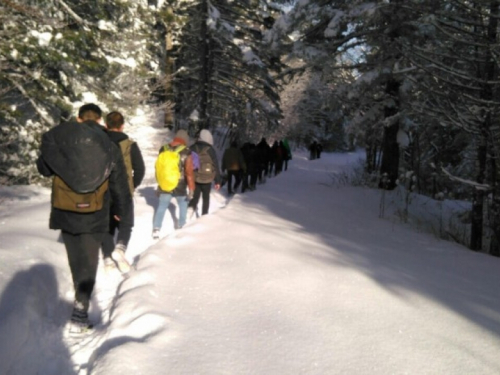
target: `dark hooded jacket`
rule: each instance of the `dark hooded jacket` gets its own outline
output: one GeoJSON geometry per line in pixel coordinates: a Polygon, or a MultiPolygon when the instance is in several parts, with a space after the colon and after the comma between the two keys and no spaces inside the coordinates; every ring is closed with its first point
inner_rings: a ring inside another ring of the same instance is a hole
{"type": "MultiPolygon", "coordinates": [[[[145,165],[143,157],[141,152],[136,142],[133,142],[130,148],[130,153],[132,165],[133,175],[133,183],[135,189],[141,184],[143,179],[145,175],[145,165]]],[[[118,147],[120,142],[129,138],[127,134],[122,132],[114,131],[107,131],[110,138],[118,147]]]]}
{"type": "Polygon", "coordinates": [[[131,197],[128,185],[126,168],[119,148],[110,140],[105,129],[97,123],[92,121],[87,121],[83,123],[70,122],[59,125],[46,132],[42,138],[41,153],[37,161],[37,167],[39,172],[46,177],[58,175],[70,186],[75,190],[84,186],[86,191],[91,191],[101,184],[105,179],[109,177],[109,190],[105,193],[103,209],[90,213],[79,213],[51,208],[50,221],[49,225],[50,229],[59,229],[74,234],[107,232],[109,225],[111,198],[114,203],[114,215],[123,216],[129,209],[131,202],[131,197]],[[81,130],[77,127],[85,127],[81,130]]]}

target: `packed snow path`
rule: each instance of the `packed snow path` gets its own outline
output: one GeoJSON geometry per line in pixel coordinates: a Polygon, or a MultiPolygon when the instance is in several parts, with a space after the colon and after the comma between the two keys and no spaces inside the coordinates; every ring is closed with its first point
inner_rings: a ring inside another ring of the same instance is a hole
{"type": "MultiPolygon", "coordinates": [[[[70,309],[54,307],[40,319],[51,320],[32,335],[16,319],[20,312],[11,314],[11,336],[0,335],[1,349],[6,348],[18,329],[24,336],[19,354],[9,364],[10,374],[21,374],[19,361],[38,361],[39,374],[48,374],[56,365],[68,374],[173,374],[177,375],[262,374],[364,375],[413,374],[500,374],[500,305],[498,287],[500,259],[470,251],[390,219],[379,219],[380,191],[348,186],[331,186],[332,174],[349,167],[356,155],[326,155],[319,160],[309,161],[302,155],[296,155],[287,172],[269,180],[255,191],[236,195],[228,201],[223,193],[213,193],[213,213],[190,222],[183,230],[167,233],[154,245],[150,238],[154,198],[151,185],[141,188],[135,202],[138,218],[131,245],[136,251],[136,269],[125,279],[100,271],[92,315],[98,322],[96,332],[81,342],[54,339],[47,326],[61,326],[70,309]],[[46,343],[39,357],[36,344],[46,343]]],[[[15,224],[21,225],[25,216],[38,218],[30,229],[18,231],[40,237],[40,245],[54,248],[44,261],[57,263],[56,273],[62,275],[59,287],[67,300],[70,287],[62,244],[51,243],[55,236],[46,229],[47,208],[42,216],[40,205],[24,203],[23,209],[9,214],[0,233],[2,241],[12,239],[15,224]]],[[[31,257],[27,250],[17,260],[31,257]]],[[[4,291],[9,281],[6,277],[2,282],[4,291]]],[[[39,298],[33,305],[45,303],[39,298]]],[[[31,264],[40,262],[32,257],[31,264]]],[[[165,226],[173,225],[166,219],[165,226]]]]}

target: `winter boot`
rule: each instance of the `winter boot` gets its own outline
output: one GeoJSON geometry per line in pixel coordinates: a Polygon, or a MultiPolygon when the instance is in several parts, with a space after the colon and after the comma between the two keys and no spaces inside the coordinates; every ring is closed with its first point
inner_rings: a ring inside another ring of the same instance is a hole
{"type": "Polygon", "coordinates": [[[130,264],[126,258],[125,255],[126,246],[120,243],[116,245],[114,250],[111,255],[112,259],[117,263],[118,268],[122,274],[127,273],[130,271],[130,264]]]}
{"type": "Polygon", "coordinates": [[[116,265],[112,258],[108,257],[105,257],[104,260],[104,268],[106,273],[108,274],[114,270],[116,269],[116,265]]]}
{"type": "Polygon", "coordinates": [[[70,319],[69,326],[69,330],[70,334],[75,334],[75,335],[87,333],[93,329],[93,324],[89,321],[87,312],[84,308],[83,304],[81,302],[75,301],[73,311],[70,319]]]}

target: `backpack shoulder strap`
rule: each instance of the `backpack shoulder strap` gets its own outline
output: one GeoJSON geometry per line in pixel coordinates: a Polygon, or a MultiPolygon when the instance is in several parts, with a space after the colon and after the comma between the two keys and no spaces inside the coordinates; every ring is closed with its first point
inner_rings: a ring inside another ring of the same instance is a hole
{"type": "Polygon", "coordinates": [[[185,149],[188,148],[184,145],[180,145],[176,147],[174,151],[177,153],[179,153],[185,149]]]}

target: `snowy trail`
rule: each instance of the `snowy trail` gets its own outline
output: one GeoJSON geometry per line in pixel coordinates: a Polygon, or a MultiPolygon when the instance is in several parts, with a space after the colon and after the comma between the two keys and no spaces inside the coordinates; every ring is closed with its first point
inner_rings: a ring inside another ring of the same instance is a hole
{"type": "MultiPolygon", "coordinates": [[[[288,171],[250,192],[227,200],[223,192],[212,195],[212,214],[190,222],[184,229],[174,232],[172,219],[167,215],[162,239],[156,243],[150,237],[155,198],[151,181],[140,188],[135,200],[137,219],[127,256],[137,265],[126,279],[117,274],[106,274],[100,267],[90,315],[97,324],[94,333],[80,341],[67,338],[63,327],[70,314],[73,290],[65,253],[57,232],[48,230],[49,190],[30,186],[2,190],[1,196],[13,195],[0,208],[0,374],[60,374],[64,375],[105,374],[273,374],[353,375],[419,374],[500,374],[500,302],[498,296],[499,259],[470,251],[400,223],[389,211],[385,219],[379,219],[380,191],[361,188],[330,185],[332,175],[350,167],[359,154],[325,154],[323,159],[312,162],[297,154],[288,171]]],[[[149,166],[158,146],[151,141],[147,155],[149,166]]]]}
{"type": "Polygon", "coordinates": [[[116,318],[124,323],[117,326],[123,337],[134,338],[96,356],[92,365],[92,374],[145,373],[192,374],[439,374],[450,373],[498,374],[500,370],[497,354],[500,347],[500,333],[496,276],[499,264],[490,257],[474,254],[454,244],[441,241],[400,224],[378,219],[378,192],[350,187],[335,189],[329,186],[325,168],[343,168],[342,164],[335,166],[316,163],[316,171],[306,159],[297,159],[289,171],[263,185],[254,193],[235,196],[226,207],[196,221],[150,248],[138,264],[138,270],[122,285],[116,308],[116,318]],[[140,341],[149,348],[139,362],[134,354],[140,341]],[[468,280],[466,274],[481,275],[480,279],[468,280]],[[133,321],[143,322],[133,326],[126,325],[133,321]],[[330,212],[329,220],[325,220],[324,212],[330,212]],[[148,326],[143,337],[138,334],[148,326]]]}

